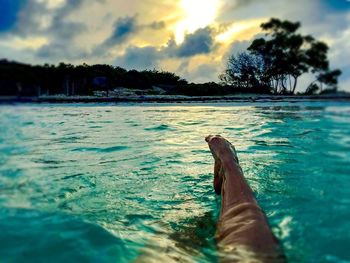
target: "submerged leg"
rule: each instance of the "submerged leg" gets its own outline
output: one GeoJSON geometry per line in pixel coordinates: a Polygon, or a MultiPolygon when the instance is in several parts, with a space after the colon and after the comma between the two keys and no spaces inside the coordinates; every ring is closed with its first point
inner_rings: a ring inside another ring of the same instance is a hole
{"type": "Polygon", "coordinates": [[[220,217],[217,228],[217,234],[216,236],[219,248],[224,251],[226,257],[222,260],[235,261],[253,260],[256,262],[278,262],[285,261],[280,248],[279,243],[271,231],[264,213],[257,203],[252,190],[247,183],[240,168],[234,147],[227,140],[220,136],[207,136],[206,140],[215,160],[214,171],[214,186],[216,193],[222,194],[222,203],[220,217]]]}

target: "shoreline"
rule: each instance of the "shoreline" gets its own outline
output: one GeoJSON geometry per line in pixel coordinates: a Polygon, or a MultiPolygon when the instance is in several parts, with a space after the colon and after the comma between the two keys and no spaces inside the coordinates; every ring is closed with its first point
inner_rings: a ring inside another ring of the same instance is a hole
{"type": "Polygon", "coordinates": [[[273,96],[269,95],[236,96],[190,96],[174,95],[152,96],[133,96],[107,97],[85,96],[59,96],[27,97],[16,97],[12,96],[6,97],[0,97],[0,104],[27,103],[50,103],[54,104],[67,103],[141,103],[180,103],[203,102],[247,102],[251,103],[258,102],[296,102],[331,101],[350,101],[350,95],[315,95],[307,96],[299,95],[289,96],[277,95],[273,96]]]}

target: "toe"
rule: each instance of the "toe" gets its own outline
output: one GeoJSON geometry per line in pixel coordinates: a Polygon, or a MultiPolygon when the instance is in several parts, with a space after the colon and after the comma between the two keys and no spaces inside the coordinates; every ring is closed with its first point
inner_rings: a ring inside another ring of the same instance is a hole
{"type": "Polygon", "coordinates": [[[205,137],[205,141],[209,143],[210,141],[214,136],[213,135],[209,135],[205,137]]]}

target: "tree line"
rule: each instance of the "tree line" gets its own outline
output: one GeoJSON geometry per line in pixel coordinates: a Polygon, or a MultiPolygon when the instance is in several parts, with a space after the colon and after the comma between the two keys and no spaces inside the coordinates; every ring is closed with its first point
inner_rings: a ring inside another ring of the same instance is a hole
{"type": "Polygon", "coordinates": [[[273,18],[260,26],[265,36],[254,40],[244,52],[234,54],[228,59],[226,71],[219,76],[221,83],[212,82],[201,84],[191,83],[171,72],[155,70],[127,70],[121,67],[101,64],[93,65],[84,64],[76,65],[61,63],[57,65],[31,65],[4,60],[0,60],[0,95],[11,96],[28,96],[64,94],[69,95],[93,95],[95,91],[105,91],[107,95],[109,90],[121,87],[132,89],[150,89],[155,86],[163,88],[167,94],[177,94],[195,96],[221,95],[243,93],[273,94],[294,95],[300,78],[303,74],[310,74],[315,78],[306,88],[305,94],[314,94],[318,92],[336,91],[340,70],[330,70],[327,53],[329,48],[324,42],[318,41],[311,36],[298,33],[301,24],[298,22],[283,21],[273,18]]]}
{"type": "Polygon", "coordinates": [[[132,89],[148,89],[156,85],[172,86],[173,85],[186,85],[187,81],[170,72],[154,70],[147,70],[141,71],[124,69],[124,68],[101,64],[91,65],[85,64],[75,66],[71,64],[60,63],[59,65],[30,65],[4,60],[0,60],[0,95],[18,95],[18,93],[29,96],[36,96],[39,89],[41,94],[55,95],[55,94],[78,95],[92,95],[94,91],[102,90],[107,92],[117,87],[122,87],[132,89]]]}
{"type": "Polygon", "coordinates": [[[325,88],[329,91],[336,91],[339,77],[341,73],[340,69],[332,70],[329,67],[329,63],[327,55],[329,48],[326,43],[317,40],[310,35],[303,35],[297,32],[301,25],[299,22],[282,21],[273,17],[271,20],[261,25],[262,32],[265,32],[265,37],[259,38],[254,40],[245,52],[234,54],[229,58],[226,71],[220,77],[221,80],[229,85],[253,90],[259,89],[276,94],[295,94],[298,82],[301,76],[308,73],[313,75],[314,79],[306,88],[306,94],[313,94],[317,92],[321,92],[325,88]]]}

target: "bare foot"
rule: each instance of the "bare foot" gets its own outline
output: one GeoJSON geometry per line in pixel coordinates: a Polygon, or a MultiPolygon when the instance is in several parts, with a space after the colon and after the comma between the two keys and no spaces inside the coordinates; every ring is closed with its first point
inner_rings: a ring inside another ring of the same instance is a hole
{"type": "Polygon", "coordinates": [[[221,136],[219,135],[210,135],[205,138],[205,139],[208,144],[211,151],[213,155],[214,159],[218,159],[223,162],[229,161],[228,162],[232,161],[232,158],[238,164],[238,160],[235,148],[234,147],[231,143],[221,136]]]}
{"type": "Polygon", "coordinates": [[[215,161],[214,166],[214,180],[213,184],[214,188],[216,194],[220,195],[221,193],[224,174],[223,165],[222,167],[222,162],[227,162],[234,161],[238,164],[238,160],[234,146],[229,142],[225,139],[219,135],[208,135],[205,139],[208,144],[212,154],[215,161]]]}
{"type": "MultiPolygon", "coordinates": [[[[214,186],[215,192],[222,195],[220,217],[218,222],[216,238],[221,251],[227,252],[227,258],[227,262],[284,262],[284,257],[278,241],[273,234],[268,224],[265,214],[259,206],[255,198],[252,190],[249,186],[244,177],[243,172],[239,165],[238,160],[234,146],[224,138],[218,135],[214,136],[210,135],[205,138],[215,160],[214,171],[214,186]],[[232,259],[239,257],[236,261],[232,259]]],[[[223,261],[226,261],[225,255],[223,261]]]]}

